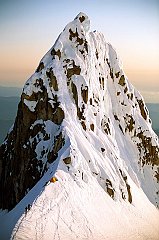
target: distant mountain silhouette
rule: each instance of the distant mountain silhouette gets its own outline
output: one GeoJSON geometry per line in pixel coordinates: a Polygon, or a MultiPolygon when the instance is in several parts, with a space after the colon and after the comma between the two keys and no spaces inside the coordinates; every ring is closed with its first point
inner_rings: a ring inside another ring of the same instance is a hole
{"type": "MultiPolygon", "coordinates": [[[[0,95],[0,144],[1,144],[6,136],[7,132],[14,122],[16,115],[18,104],[19,100],[20,102],[20,97],[15,97],[17,96],[11,97],[1,97],[0,95]]],[[[13,90],[13,94],[15,93],[13,90]]],[[[10,93],[12,94],[11,91],[10,93]]]]}
{"type": "Polygon", "coordinates": [[[20,96],[22,91],[22,89],[17,87],[10,87],[0,86],[0,96],[5,97],[20,96]]]}
{"type": "Polygon", "coordinates": [[[155,131],[155,132],[159,134],[159,103],[148,103],[146,104],[148,108],[150,113],[150,117],[152,120],[152,124],[153,128],[155,131]]]}

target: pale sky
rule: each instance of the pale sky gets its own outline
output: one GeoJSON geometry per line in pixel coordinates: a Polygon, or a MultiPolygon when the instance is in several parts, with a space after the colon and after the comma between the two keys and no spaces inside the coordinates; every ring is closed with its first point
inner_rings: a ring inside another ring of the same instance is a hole
{"type": "Polygon", "coordinates": [[[117,51],[123,63],[124,70],[130,81],[143,95],[146,102],[159,102],[159,0],[105,0],[82,0],[78,1],[72,0],[63,0],[59,1],[51,0],[13,0],[0,0],[0,85],[7,86],[23,86],[25,82],[35,70],[40,60],[43,56],[50,48],[54,43],[56,39],[67,23],[73,20],[78,13],[82,11],[88,15],[91,21],[91,30],[97,30],[102,32],[105,36],[106,41],[110,42],[117,51]]]}

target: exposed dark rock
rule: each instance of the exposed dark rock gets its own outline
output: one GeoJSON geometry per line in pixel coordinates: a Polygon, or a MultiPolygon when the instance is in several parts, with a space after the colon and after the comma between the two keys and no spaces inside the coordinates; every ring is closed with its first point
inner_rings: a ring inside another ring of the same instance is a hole
{"type": "Polygon", "coordinates": [[[88,87],[87,86],[83,87],[82,85],[81,90],[81,94],[83,99],[86,104],[88,100],[88,87]]]}
{"type": "Polygon", "coordinates": [[[68,68],[67,71],[67,78],[71,78],[73,74],[74,75],[80,75],[81,70],[80,66],[76,66],[74,60],[72,62],[72,68],[68,68]]]}
{"type": "MultiPolygon", "coordinates": [[[[128,200],[131,204],[132,202],[132,197],[130,185],[127,183],[127,176],[125,175],[124,174],[121,170],[120,168],[119,170],[121,175],[126,185],[128,196],[128,200]]],[[[123,199],[123,194],[122,197],[123,199]]]]}
{"type": "Polygon", "coordinates": [[[108,60],[108,58],[106,58],[106,61],[109,67],[110,71],[110,75],[113,80],[114,82],[114,80],[113,67],[112,69],[108,60]]]}
{"type": "Polygon", "coordinates": [[[84,130],[86,131],[86,125],[84,121],[81,121],[81,124],[84,130]]]}
{"type": "Polygon", "coordinates": [[[144,166],[144,164],[151,164],[152,166],[157,165],[158,167],[159,163],[159,150],[158,146],[154,146],[152,145],[152,141],[151,137],[146,137],[148,136],[144,135],[144,131],[140,131],[136,136],[139,138],[140,142],[141,143],[137,143],[137,145],[139,152],[140,156],[140,160],[144,166]],[[145,151],[144,152],[144,154],[142,157],[141,150],[145,151]]]}
{"type": "Polygon", "coordinates": [[[119,127],[122,133],[124,134],[123,130],[120,124],[119,123],[119,127]]]}
{"type": "Polygon", "coordinates": [[[51,88],[52,86],[55,91],[58,91],[58,85],[57,80],[53,72],[52,68],[51,67],[49,71],[46,71],[46,74],[50,81],[50,84],[49,84],[51,88]]]}
{"type": "Polygon", "coordinates": [[[101,86],[102,86],[102,87],[104,91],[104,77],[99,77],[99,81],[101,86]]]}
{"type": "Polygon", "coordinates": [[[102,81],[103,91],[104,89],[104,77],[102,77],[102,81]]]}
{"type": "Polygon", "coordinates": [[[119,83],[121,86],[125,86],[126,82],[125,84],[125,78],[123,74],[120,78],[119,83]]]}
{"type": "Polygon", "coordinates": [[[78,94],[76,85],[72,82],[71,81],[71,86],[74,100],[75,100],[76,107],[78,108],[78,94]]]}
{"type": "Polygon", "coordinates": [[[85,39],[84,46],[84,47],[87,53],[88,53],[88,45],[86,40],[85,39]]]}
{"type": "Polygon", "coordinates": [[[71,157],[67,157],[63,159],[64,163],[67,164],[71,164],[71,157]]]}
{"type": "Polygon", "coordinates": [[[110,64],[108,60],[108,58],[106,58],[106,61],[110,69],[110,64]]]}
{"type": "Polygon", "coordinates": [[[131,190],[129,189],[131,189],[129,184],[127,182],[126,184],[128,195],[128,200],[131,204],[132,202],[132,197],[131,190]]]}
{"type": "Polygon", "coordinates": [[[126,106],[127,106],[124,101],[124,99],[121,103],[121,105],[126,106]]]}
{"type": "Polygon", "coordinates": [[[125,94],[128,90],[127,86],[124,90],[124,92],[125,94]]]}
{"type": "MultiPolygon", "coordinates": [[[[42,91],[46,89],[45,88],[43,84],[43,79],[39,78],[38,80],[37,78],[34,84],[34,86],[38,88],[39,87],[42,91]]],[[[26,94],[26,97],[25,98],[29,100],[38,100],[34,98],[34,99],[30,97],[32,96],[33,98],[34,94],[33,96],[34,92],[29,98],[26,94]]],[[[24,93],[23,94],[24,96],[24,93]]]]}
{"type": "Polygon", "coordinates": [[[76,31],[74,33],[71,28],[70,30],[69,28],[69,34],[70,32],[69,39],[71,41],[72,41],[74,37],[76,39],[77,47],[80,45],[83,45],[83,50],[80,49],[80,51],[83,55],[84,51],[86,51],[87,54],[88,52],[88,45],[86,39],[82,38],[80,38],[76,27],[76,31]],[[81,52],[82,50],[83,52],[83,53],[81,52]]]}
{"type": "MultiPolygon", "coordinates": [[[[72,60],[68,59],[64,59],[63,62],[67,64],[68,63],[72,60]]],[[[68,65],[63,66],[66,67],[68,65]]]]}
{"type": "Polygon", "coordinates": [[[83,38],[79,38],[79,35],[77,31],[77,27],[76,29],[76,32],[73,32],[70,28],[69,31],[70,34],[69,39],[72,41],[73,38],[76,38],[76,42],[78,42],[80,46],[81,45],[85,42],[84,41],[83,38]]]}
{"type": "Polygon", "coordinates": [[[114,115],[115,120],[120,121],[118,117],[116,116],[118,115],[114,115]]]}
{"type": "Polygon", "coordinates": [[[63,136],[62,137],[62,133],[61,131],[59,135],[55,137],[53,150],[54,152],[58,152],[62,147],[63,145],[64,147],[65,141],[65,140],[63,136]]]}
{"type": "Polygon", "coordinates": [[[80,16],[79,19],[81,23],[85,20],[85,17],[84,16],[80,16]]]}
{"type": "Polygon", "coordinates": [[[77,111],[77,115],[80,121],[81,119],[84,120],[85,120],[84,113],[84,108],[85,110],[84,103],[81,108],[81,110],[78,106],[77,111]]]}
{"type": "Polygon", "coordinates": [[[56,124],[60,125],[62,122],[64,118],[64,112],[61,107],[58,107],[52,116],[52,121],[56,124]]]}
{"type": "Polygon", "coordinates": [[[109,125],[109,117],[107,120],[106,117],[104,117],[101,123],[101,125],[103,129],[107,135],[110,134],[111,134],[110,128],[109,125]]]}
{"type": "MultiPolygon", "coordinates": [[[[20,103],[19,103],[17,115],[13,129],[8,135],[6,140],[6,144],[3,144],[0,148],[0,154],[1,158],[0,171],[1,175],[0,184],[0,191],[4,193],[0,196],[0,208],[10,210],[26,195],[27,191],[31,189],[39,180],[47,169],[46,164],[44,166],[41,160],[37,158],[36,152],[35,150],[38,143],[43,139],[49,139],[49,137],[45,131],[45,121],[50,120],[56,124],[60,125],[64,117],[64,113],[58,103],[57,96],[53,96],[54,102],[54,107],[51,106],[45,86],[43,85],[43,81],[41,78],[36,80],[35,85],[40,89],[38,92],[34,92],[29,96],[24,93],[22,94],[20,103]],[[25,103],[25,99],[29,101],[35,101],[37,102],[34,113],[31,111],[25,103]],[[43,122],[40,124],[36,124],[32,129],[31,127],[38,119],[43,122]],[[31,136],[32,140],[29,140],[31,136]]],[[[49,154],[43,150],[40,154],[48,156],[48,163],[50,160],[49,154]]]]}
{"type": "Polygon", "coordinates": [[[137,100],[140,110],[142,116],[146,121],[147,117],[147,113],[146,112],[147,110],[141,98],[140,101],[138,98],[137,100]]]}
{"type": "Polygon", "coordinates": [[[63,136],[62,137],[62,132],[60,132],[59,135],[56,136],[54,140],[54,143],[52,151],[51,150],[48,154],[48,162],[51,163],[56,160],[56,159],[58,156],[58,151],[64,146],[65,142],[65,140],[63,136]]]}
{"type": "Polygon", "coordinates": [[[59,48],[57,51],[53,48],[51,51],[51,55],[55,58],[56,54],[59,58],[60,61],[61,56],[61,52],[59,48]]]}
{"type": "Polygon", "coordinates": [[[96,54],[95,52],[96,55],[97,60],[98,58],[98,52],[96,48],[96,54]]]}
{"type": "Polygon", "coordinates": [[[93,132],[94,130],[94,124],[92,124],[94,123],[90,124],[90,128],[93,132]]]}
{"type": "Polygon", "coordinates": [[[133,93],[132,92],[130,98],[132,101],[133,97],[133,93]]]}
{"type": "Polygon", "coordinates": [[[116,72],[118,73],[115,73],[116,78],[118,78],[120,74],[120,72],[116,72]]]}
{"type": "Polygon", "coordinates": [[[113,69],[110,68],[110,75],[114,82],[114,80],[113,69]]]}
{"type": "Polygon", "coordinates": [[[36,72],[40,72],[43,68],[44,70],[44,63],[42,62],[40,62],[38,67],[37,68],[36,72]]]}
{"type": "Polygon", "coordinates": [[[76,85],[72,82],[71,81],[71,86],[73,97],[74,98],[77,109],[77,115],[79,118],[79,120],[85,120],[85,118],[83,114],[84,112],[84,110],[85,108],[83,103],[81,110],[78,106],[78,94],[76,85]]]}
{"type": "Polygon", "coordinates": [[[41,164],[36,157],[35,148],[37,143],[35,139],[32,145],[27,145],[27,141],[30,136],[30,131],[29,127],[35,120],[34,114],[28,112],[29,111],[21,101],[19,105],[18,113],[16,119],[13,130],[8,136],[7,141],[7,145],[3,144],[0,148],[1,164],[2,167],[0,171],[1,173],[1,181],[0,179],[1,192],[2,192],[0,200],[0,206],[2,209],[6,209],[10,210],[25,196],[27,189],[31,189],[36,183],[40,179],[41,175],[37,168],[41,168],[41,164]],[[24,125],[23,120],[24,116],[28,116],[24,125]],[[23,148],[24,144],[28,147],[23,148]],[[27,121],[28,125],[25,125],[27,121]]]}
{"type": "Polygon", "coordinates": [[[126,197],[122,189],[120,189],[122,195],[122,199],[125,200],[126,198],[126,197]]]}
{"type": "Polygon", "coordinates": [[[156,172],[155,170],[155,175],[153,176],[157,179],[157,183],[159,183],[159,167],[156,172]]]}
{"type": "Polygon", "coordinates": [[[127,125],[127,126],[125,130],[125,131],[129,130],[129,132],[133,132],[132,131],[134,128],[135,122],[132,116],[127,114],[126,115],[125,121],[127,125]]]}
{"type": "Polygon", "coordinates": [[[76,31],[74,33],[70,27],[69,32],[70,36],[69,34],[69,40],[72,41],[75,37],[75,41],[77,45],[76,44],[77,49],[79,45],[82,46],[83,44],[83,50],[80,49],[79,51],[83,54],[81,55],[84,55],[85,58],[84,52],[88,53],[88,46],[87,41],[83,36],[83,38],[81,37],[80,39],[79,34],[76,27],[76,31]]]}
{"type": "Polygon", "coordinates": [[[110,131],[109,124],[107,122],[105,125],[104,131],[108,134],[106,135],[111,134],[110,131]]]}
{"type": "MultiPolygon", "coordinates": [[[[80,51],[83,56],[84,54],[84,50],[80,50],[82,49],[78,50],[80,51]]],[[[84,55],[84,57],[85,57],[85,56],[84,55]]]]}
{"type": "Polygon", "coordinates": [[[114,190],[112,186],[112,184],[110,180],[106,179],[106,187],[107,193],[108,193],[110,197],[114,199],[114,190]]]}

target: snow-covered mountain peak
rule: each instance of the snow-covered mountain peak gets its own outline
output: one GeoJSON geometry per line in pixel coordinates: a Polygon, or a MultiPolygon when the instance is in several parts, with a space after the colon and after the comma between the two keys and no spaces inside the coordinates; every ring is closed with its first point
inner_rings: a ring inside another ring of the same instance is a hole
{"type": "Polygon", "coordinates": [[[76,17],[74,20],[78,20],[83,27],[86,33],[87,32],[88,32],[90,28],[90,21],[88,17],[85,13],[80,12],[76,17]]]}
{"type": "MultiPolygon", "coordinates": [[[[89,32],[90,24],[89,18],[81,12],[71,23],[67,24],[64,30],[59,36],[53,46],[42,59],[34,74],[28,80],[24,86],[14,126],[10,131],[0,149],[1,159],[0,171],[1,179],[1,184],[3,195],[0,200],[0,208],[23,213],[27,203],[32,204],[32,208],[36,213],[36,220],[31,214],[30,218],[32,222],[29,233],[32,238],[38,234],[35,229],[41,210],[42,202],[45,202],[43,209],[47,216],[52,219],[52,227],[48,224],[47,232],[55,227],[54,221],[49,213],[54,208],[54,214],[67,225],[60,225],[63,229],[58,234],[65,234],[62,239],[75,239],[66,237],[68,229],[68,219],[82,219],[82,226],[88,225],[94,235],[94,239],[105,239],[99,234],[107,229],[105,225],[106,217],[99,227],[99,211],[108,217],[108,205],[110,215],[117,219],[120,227],[126,224],[129,230],[133,232],[126,219],[120,221],[119,217],[122,207],[125,215],[128,211],[130,220],[135,215],[138,223],[142,223],[141,219],[152,216],[148,209],[143,217],[142,212],[142,201],[146,203],[147,208],[152,210],[154,216],[151,225],[156,224],[158,215],[157,211],[153,205],[158,206],[159,202],[158,196],[159,192],[159,149],[158,138],[152,129],[148,111],[141,95],[132,85],[125,74],[118,56],[111,44],[107,43],[103,35],[97,31],[89,32]],[[68,214],[64,214],[64,209],[68,209],[68,214]],[[94,209],[94,204],[100,205],[94,209]],[[92,222],[95,217],[98,221],[92,222]],[[56,205],[57,207],[50,207],[56,205]]],[[[25,228],[18,226],[18,233],[14,232],[14,236],[20,237],[25,228]]],[[[79,227],[83,239],[88,229],[79,227]]],[[[78,235],[78,230],[75,226],[75,235],[78,235]]],[[[89,233],[86,239],[93,239],[89,233]]],[[[112,228],[108,223],[109,232],[112,228]]],[[[111,239],[109,234],[108,239],[111,239]]]]}

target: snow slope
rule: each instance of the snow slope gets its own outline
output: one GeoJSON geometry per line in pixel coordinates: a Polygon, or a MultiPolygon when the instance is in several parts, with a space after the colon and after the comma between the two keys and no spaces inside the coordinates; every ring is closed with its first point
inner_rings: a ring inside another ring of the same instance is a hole
{"type": "MultiPolygon", "coordinates": [[[[99,186],[97,181],[92,176],[87,184],[81,180],[77,182],[68,174],[63,171],[59,170],[55,173],[58,180],[54,185],[50,183],[44,188],[42,188],[42,182],[35,187],[18,206],[7,215],[5,221],[15,221],[16,218],[19,218],[12,234],[12,239],[63,239],[67,240],[74,239],[117,239],[121,240],[128,239],[158,239],[159,234],[158,227],[158,213],[153,205],[148,200],[142,191],[135,186],[134,187],[135,196],[133,204],[128,204],[124,202],[113,201],[99,186]],[[41,192],[34,201],[31,208],[27,214],[23,213],[26,203],[31,203],[33,196],[41,190],[41,192]],[[22,213],[21,217],[15,215],[20,212],[22,213]]],[[[7,237],[1,239],[8,239],[7,237]]],[[[4,227],[2,222],[2,227],[4,227]]]]}
{"type": "MultiPolygon", "coordinates": [[[[36,170],[42,173],[40,179],[32,189],[29,188],[24,197],[10,212],[2,211],[0,217],[2,224],[0,235],[2,239],[23,239],[93,239],[97,240],[104,239],[154,239],[159,239],[159,213],[157,207],[159,203],[158,193],[159,150],[158,138],[152,129],[148,111],[140,94],[129,82],[123,70],[122,65],[113,47],[105,41],[104,36],[98,32],[89,32],[90,22],[88,18],[84,13],[80,13],[74,20],[66,26],[54,45],[42,59],[36,71],[26,83],[23,90],[22,97],[23,102],[32,116],[37,116],[34,122],[30,124],[30,131],[34,130],[37,125],[42,127],[27,139],[22,148],[26,149],[34,144],[36,159],[42,163],[36,170]],[[40,119],[39,115],[44,110],[38,106],[46,100],[51,106],[54,115],[52,119],[48,115],[40,119]],[[54,183],[49,181],[53,176],[58,180],[54,183]],[[25,207],[31,204],[31,209],[26,212],[25,207]]],[[[9,139],[3,143],[7,146],[9,139]]]]}

